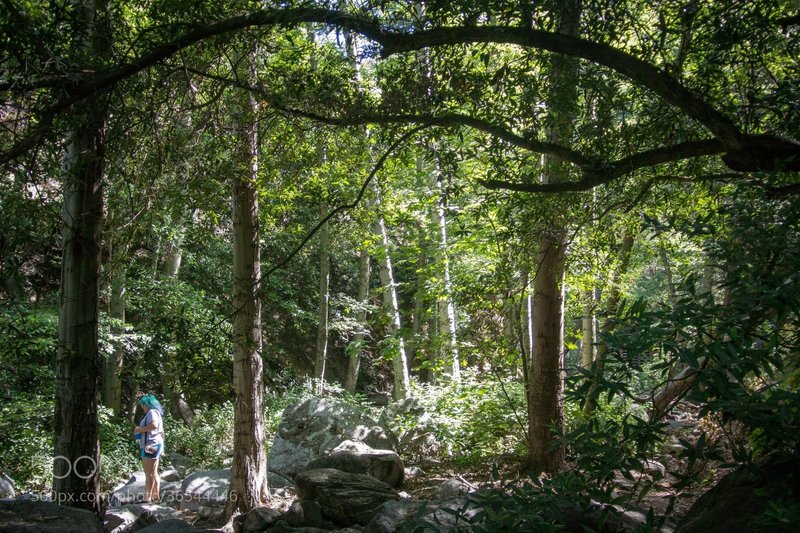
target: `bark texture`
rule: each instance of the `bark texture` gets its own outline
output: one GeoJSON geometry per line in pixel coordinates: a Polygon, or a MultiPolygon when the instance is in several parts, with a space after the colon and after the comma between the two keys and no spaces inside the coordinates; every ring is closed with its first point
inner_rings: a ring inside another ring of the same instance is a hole
{"type": "MultiPolygon", "coordinates": [[[[554,444],[555,435],[563,429],[563,369],[564,355],[563,322],[563,281],[565,269],[565,241],[566,229],[560,217],[554,216],[550,227],[545,228],[539,241],[537,257],[537,269],[533,283],[533,345],[529,364],[528,393],[528,445],[527,468],[533,472],[555,472],[561,468],[565,459],[565,448],[554,444]]],[[[576,112],[578,66],[575,61],[565,57],[556,57],[551,67],[551,85],[548,97],[548,111],[551,125],[547,132],[548,142],[559,144],[569,139],[576,112]]],[[[581,9],[580,0],[562,0],[557,3],[560,35],[577,36],[581,9]]],[[[542,183],[564,182],[568,174],[564,161],[546,154],[543,159],[542,183]]]]}
{"type": "MultiPolygon", "coordinates": [[[[78,105],[73,108],[73,128],[67,135],[64,162],[64,188],[62,261],[55,391],[53,490],[54,501],[99,512],[99,445],[97,412],[99,389],[100,361],[98,349],[98,330],[101,240],[104,213],[103,186],[105,155],[104,137],[107,101],[107,96],[103,94],[93,102],[78,105]]],[[[75,56],[101,58],[106,55],[105,42],[106,31],[105,2],[86,0],[75,5],[74,32],[75,56]]]]}
{"type": "Polygon", "coordinates": [[[234,236],[233,273],[233,329],[234,351],[233,371],[235,396],[234,417],[234,454],[231,472],[230,498],[227,507],[228,516],[236,510],[246,512],[260,505],[269,498],[267,482],[267,460],[265,449],[263,411],[263,362],[261,358],[261,305],[259,296],[260,270],[259,210],[257,181],[258,175],[257,152],[257,136],[255,122],[254,104],[248,95],[240,95],[238,102],[237,146],[238,150],[233,188],[233,228],[234,236]]]}

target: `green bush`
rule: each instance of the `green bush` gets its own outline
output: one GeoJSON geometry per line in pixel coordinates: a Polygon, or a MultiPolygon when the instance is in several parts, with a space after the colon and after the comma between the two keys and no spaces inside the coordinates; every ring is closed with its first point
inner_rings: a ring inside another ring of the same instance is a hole
{"type": "Polygon", "coordinates": [[[441,456],[466,464],[476,464],[499,455],[517,454],[524,450],[525,434],[525,407],[524,388],[521,383],[484,382],[473,372],[465,371],[460,384],[451,382],[440,384],[413,384],[413,395],[424,409],[426,419],[421,419],[419,413],[412,412],[387,422],[401,444],[417,440],[426,433],[433,433],[440,446],[441,456]]]}

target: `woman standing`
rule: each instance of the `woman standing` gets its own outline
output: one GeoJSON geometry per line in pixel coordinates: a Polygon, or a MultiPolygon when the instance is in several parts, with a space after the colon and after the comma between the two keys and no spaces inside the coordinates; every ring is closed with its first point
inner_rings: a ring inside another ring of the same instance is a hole
{"type": "Polygon", "coordinates": [[[164,443],[163,420],[162,422],[163,409],[160,403],[153,394],[147,394],[138,401],[145,414],[138,426],[134,430],[134,437],[139,440],[140,452],[145,478],[145,489],[144,500],[147,502],[159,500],[160,481],[158,471],[159,458],[163,452],[164,443]]]}

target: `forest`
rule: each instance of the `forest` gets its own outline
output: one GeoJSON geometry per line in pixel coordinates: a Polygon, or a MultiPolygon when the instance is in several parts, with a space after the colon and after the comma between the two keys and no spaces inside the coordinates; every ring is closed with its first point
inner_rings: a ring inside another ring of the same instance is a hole
{"type": "Polygon", "coordinates": [[[800,531],[800,3],[792,0],[0,0],[0,484],[0,531],[287,532],[800,531]],[[134,431],[152,394],[163,404],[164,454],[159,460],[161,491],[150,503],[134,431]]]}

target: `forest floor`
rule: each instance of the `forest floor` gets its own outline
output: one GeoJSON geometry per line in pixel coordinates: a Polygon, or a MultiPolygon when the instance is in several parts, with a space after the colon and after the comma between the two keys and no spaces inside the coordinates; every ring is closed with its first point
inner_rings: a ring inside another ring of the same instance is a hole
{"type": "MultiPolygon", "coordinates": [[[[682,447],[678,439],[695,442],[703,432],[707,439],[714,439],[720,446],[724,455],[730,455],[729,441],[732,436],[709,419],[697,419],[695,406],[685,405],[675,413],[669,422],[668,439],[663,451],[654,459],[666,470],[663,477],[652,471],[648,473],[631,472],[634,482],[620,474],[614,481],[616,495],[631,496],[622,507],[626,510],[633,510],[646,514],[651,507],[656,517],[666,516],[668,527],[678,523],[698,498],[717,483],[730,469],[722,467],[720,462],[706,462],[702,464],[694,465],[692,475],[699,481],[686,488],[678,488],[679,478],[672,474],[687,475],[687,461],[681,457],[682,447]],[[642,496],[636,497],[642,490],[646,484],[650,488],[642,496]]],[[[432,500],[443,483],[455,479],[469,492],[488,487],[500,489],[507,482],[522,482],[528,479],[521,458],[505,458],[495,462],[488,460],[480,465],[465,465],[452,462],[424,461],[423,473],[405,482],[400,490],[413,500],[423,501],[432,500]],[[494,477],[499,473],[500,482],[494,477]]],[[[295,499],[293,491],[278,491],[272,496],[269,506],[282,512],[286,512],[295,499]]],[[[222,527],[218,523],[187,516],[189,522],[201,527],[222,527]]]]}

